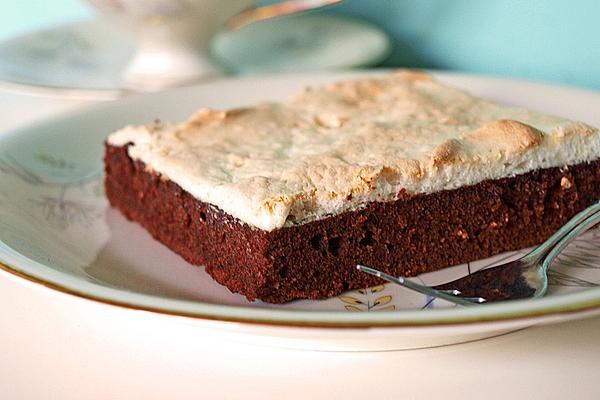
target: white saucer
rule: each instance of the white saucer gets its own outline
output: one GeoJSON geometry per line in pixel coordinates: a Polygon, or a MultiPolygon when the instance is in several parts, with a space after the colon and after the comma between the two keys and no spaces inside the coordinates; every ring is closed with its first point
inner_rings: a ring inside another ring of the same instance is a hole
{"type": "Polygon", "coordinates": [[[324,14],[303,14],[303,15],[284,17],[249,25],[237,31],[218,34],[213,44],[214,53],[230,71],[241,74],[296,72],[339,68],[372,66],[382,61],[391,52],[391,43],[389,37],[373,24],[360,20],[344,16],[324,14]]]}
{"type": "MultiPolygon", "coordinates": [[[[121,85],[121,76],[134,50],[134,44],[127,35],[102,21],[92,20],[47,29],[32,33],[0,43],[0,88],[24,93],[86,99],[113,99],[127,93],[121,85]]],[[[390,48],[389,38],[375,26],[353,18],[320,14],[304,14],[254,24],[233,32],[222,33],[217,36],[212,51],[215,57],[228,71],[238,74],[270,73],[365,66],[376,64],[388,55],[390,48]]]]}
{"type": "Polygon", "coordinates": [[[120,75],[133,52],[134,48],[130,40],[122,33],[99,21],[88,21],[46,29],[25,35],[0,43],[0,88],[23,93],[100,100],[116,98],[121,94],[120,75]]]}

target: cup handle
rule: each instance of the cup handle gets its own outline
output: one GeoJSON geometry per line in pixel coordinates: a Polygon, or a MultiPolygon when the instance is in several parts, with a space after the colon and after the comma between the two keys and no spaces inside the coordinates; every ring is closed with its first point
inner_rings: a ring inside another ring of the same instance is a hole
{"type": "Polygon", "coordinates": [[[225,28],[230,31],[236,30],[251,23],[276,17],[294,14],[333,5],[341,2],[344,0],[289,0],[278,3],[249,9],[233,17],[226,22],[225,28]]]}

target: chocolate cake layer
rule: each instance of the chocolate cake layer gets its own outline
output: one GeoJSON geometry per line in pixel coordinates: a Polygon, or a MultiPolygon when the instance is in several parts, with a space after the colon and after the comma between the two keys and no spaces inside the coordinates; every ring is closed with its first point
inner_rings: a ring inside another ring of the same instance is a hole
{"type": "Polygon", "coordinates": [[[301,225],[266,231],[251,226],[230,216],[212,205],[199,201],[174,183],[148,170],[142,162],[132,160],[127,153],[127,148],[107,145],[105,158],[106,170],[106,194],[112,205],[120,209],[126,217],[139,223],[157,239],[191,263],[206,266],[206,270],[216,281],[251,300],[260,299],[267,302],[280,303],[300,298],[319,299],[334,296],[344,291],[374,285],[380,281],[354,269],[357,263],[362,263],[395,275],[411,276],[537,244],[543,241],[575,214],[600,198],[600,161],[581,164],[564,169],[552,168],[535,171],[514,177],[482,182],[475,185],[429,194],[400,196],[397,201],[372,203],[363,209],[344,213],[301,225]]]}

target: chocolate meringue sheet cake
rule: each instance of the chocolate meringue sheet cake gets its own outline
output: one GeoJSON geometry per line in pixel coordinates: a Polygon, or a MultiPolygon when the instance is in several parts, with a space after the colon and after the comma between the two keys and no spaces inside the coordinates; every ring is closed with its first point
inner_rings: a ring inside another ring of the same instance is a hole
{"type": "Polygon", "coordinates": [[[106,192],[111,204],[189,262],[202,265],[217,282],[250,299],[278,303],[299,299],[318,299],[334,296],[346,290],[367,287],[380,281],[355,269],[359,262],[395,275],[410,276],[538,244],[578,212],[600,198],[600,132],[585,124],[477,98],[462,90],[441,83],[425,73],[400,70],[381,77],[340,82],[306,89],[285,103],[261,103],[253,107],[223,111],[203,108],[181,125],[158,122],[143,126],[128,126],[110,135],[106,143],[106,192]]]}

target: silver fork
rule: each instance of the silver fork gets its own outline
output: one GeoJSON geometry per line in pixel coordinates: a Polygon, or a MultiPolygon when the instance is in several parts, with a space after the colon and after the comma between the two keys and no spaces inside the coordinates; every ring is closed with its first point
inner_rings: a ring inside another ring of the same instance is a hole
{"type": "Polygon", "coordinates": [[[571,241],[600,221],[600,202],[596,202],[575,216],[548,239],[529,253],[517,260],[481,270],[448,283],[430,287],[423,285],[404,277],[395,277],[378,270],[362,265],[357,265],[357,269],[369,274],[374,275],[390,282],[398,284],[426,295],[443,299],[457,304],[468,305],[504,300],[543,297],[548,289],[547,271],[552,262],[571,241]]]}

